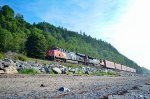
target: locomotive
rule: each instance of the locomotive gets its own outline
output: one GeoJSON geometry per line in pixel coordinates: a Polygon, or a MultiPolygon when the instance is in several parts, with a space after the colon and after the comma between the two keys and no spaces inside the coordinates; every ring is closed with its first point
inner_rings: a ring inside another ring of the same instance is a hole
{"type": "Polygon", "coordinates": [[[114,62],[108,61],[110,60],[99,59],[88,56],[87,55],[73,52],[71,52],[61,48],[55,47],[56,48],[49,49],[46,53],[46,59],[53,61],[68,62],[77,64],[81,64],[91,66],[97,66],[105,68],[117,70],[121,71],[134,72],[132,73],[136,72],[136,69],[120,64],[114,62]]]}

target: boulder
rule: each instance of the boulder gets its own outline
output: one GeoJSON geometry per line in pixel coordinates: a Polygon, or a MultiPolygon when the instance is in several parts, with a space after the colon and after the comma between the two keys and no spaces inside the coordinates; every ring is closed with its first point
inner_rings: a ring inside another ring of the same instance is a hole
{"type": "Polygon", "coordinates": [[[4,70],[0,70],[0,74],[3,74],[4,72],[4,70]]]}
{"type": "Polygon", "coordinates": [[[4,68],[4,73],[10,74],[14,74],[19,72],[17,70],[16,67],[12,66],[11,66],[4,68]]]}
{"type": "Polygon", "coordinates": [[[48,67],[44,66],[43,68],[45,69],[46,73],[50,73],[50,69],[48,67]]]}
{"type": "Polygon", "coordinates": [[[63,73],[62,72],[59,68],[55,67],[51,69],[55,72],[53,73],[59,74],[63,73]]]}
{"type": "Polygon", "coordinates": [[[50,73],[50,69],[48,67],[44,66],[45,67],[41,67],[40,70],[42,73],[50,73]]]}
{"type": "Polygon", "coordinates": [[[74,74],[76,73],[76,69],[74,68],[72,68],[68,71],[71,72],[74,74]]]}
{"type": "Polygon", "coordinates": [[[0,73],[12,74],[17,73],[18,73],[17,69],[16,68],[16,63],[15,63],[10,59],[3,59],[0,64],[0,71],[1,69],[0,73]]]}
{"type": "Polygon", "coordinates": [[[0,62],[0,69],[3,69],[4,67],[5,66],[1,63],[3,62],[0,62]]]}
{"type": "Polygon", "coordinates": [[[15,64],[11,59],[6,59],[8,58],[2,60],[2,62],[3,66],[6,67],[12,66],[16,66],[16,62],[15,64]]]}

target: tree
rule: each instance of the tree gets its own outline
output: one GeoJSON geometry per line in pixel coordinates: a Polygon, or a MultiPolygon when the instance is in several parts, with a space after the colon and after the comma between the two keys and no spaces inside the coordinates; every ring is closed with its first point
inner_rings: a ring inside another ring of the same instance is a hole
{"type": "Polygon", "coordinates": [[[13,9],[12,9],[7,5],[5,5],[1,8],[3,9],[1,10],[3,15],[6,17],[14,17],[14,13],[13,9]]]}
{"type": "Polygon", "coordinates": [[[47,45],[45,37],[41,34],[38,32],[36,31],[33,33],[27,38],[26,47],[27,56],[35,58],[44,58],[46,50],[47,45]]]}
{"type": "Polygon", "coordinates": [[[11,48],[12,34],[8,31],[4,29],[3,30],[0,26],[0,50],[1,52],[5,52],[11,49],[11,48]]]}

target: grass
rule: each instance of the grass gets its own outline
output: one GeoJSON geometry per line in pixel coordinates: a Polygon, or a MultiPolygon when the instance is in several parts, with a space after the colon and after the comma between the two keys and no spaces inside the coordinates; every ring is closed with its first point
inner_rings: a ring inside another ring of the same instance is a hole
{"type": "Polygon", "coordinates": [[[56,62],[51,61],[47,60],[44,60],[32,58],[28,58],[28,61],[34,61],[41,64],[46,64],[44,65],[49,64],[55,64],[56,62]]]}
{"type": "Polygon", "coordinates": [[[4,53],[0,53],[0,59],[1,59],[5,58],[5,54],[4,53]]]}
{"type": "Polygon", "coordinates": [[[29,59],[27,57],[21,54],[17,54],[19,55],[16,55],[15,59],[17,60],[26,61],[29,59]]]}
{"type": "Polygon", "coordinates": [[[60,63],[60,64],[65,66],[68,67],[76,68],[77,67],[82,67],[84,65],[70,63],[60,63]]]}
{"type": "Polygon", "coordinates": [[[92,75],[102,76],[103,75],[110,75],[117,76],[117,73],[113,72],[106,72],[99,71],[90,73],[92,75]]]}
{"type": "Polygon", "coordinates": [[[40,72],[38,70],[32,69],[23,69],[18,72],[21,74],[39,74],[40,72]]]}

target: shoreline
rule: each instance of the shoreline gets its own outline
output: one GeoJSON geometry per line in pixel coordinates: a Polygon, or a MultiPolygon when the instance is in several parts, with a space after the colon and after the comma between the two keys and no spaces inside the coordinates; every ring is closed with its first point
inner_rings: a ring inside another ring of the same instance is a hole
{"type": "MultiPolygon", "coordinates": [[[[107,97],[107,99],[112,99],[109,97],[128,97],[136,97],[140,93],[144,97],[149,97],[150,95],[148,91],[150,91],[150,76],[148,77],[122,77],[120,76],[116,77],[96,76],[88,76],[84,75],[80,76],[70,75],[55,75],[53,76],[45,74],[39,75],[27,75],[21,74],[7,75],[3,74],[5,75],[0,75],[0,81],[1,85],[0,86],[0,98],[4,99],[8,99],[17,98],[17,99],[21,98],[25,99],[26,98],[43,98],[47,99],[52,98],[56,99],[63,98],[67,99],[76,98],[83,99],[100,98],[107,97]],[[71,91],[65,92],[61,92],[57,90],[61,87],[65,87],[69,89],[71,91]],[[41,87],[41,85],[42,84],[45,86],[41,87]],[[137,91],[141,91],[142,92],[135,92],[137,91]],[[133,93],[138,93],[134,95],[133,94],[133,93]],[[146,87],[147,89],[144,88],[146,87]]],[[[126,98],[122,98],[120,99],[124,99],[126,98]]],[[[115,98],[118,99],[120,98],[115,98]]],[[[148,99],[150,98],[145,98],[148,99]]]]}

